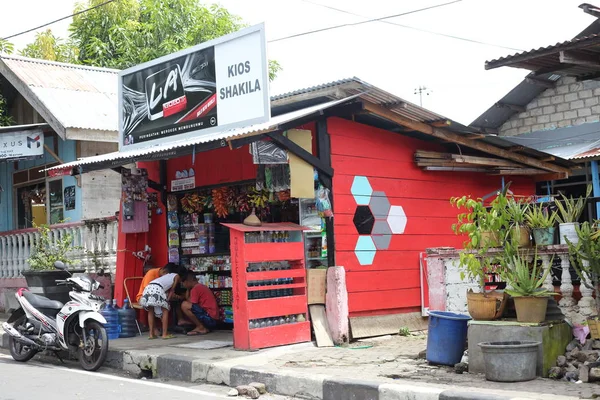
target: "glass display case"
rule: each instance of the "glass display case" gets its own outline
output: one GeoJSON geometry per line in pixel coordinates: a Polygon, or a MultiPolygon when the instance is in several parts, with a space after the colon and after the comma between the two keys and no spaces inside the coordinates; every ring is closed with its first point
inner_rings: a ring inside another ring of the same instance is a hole
{"type": "Polygon", "coordinates": [[[307,268],[328,267],[328,260],[326,235],[322,219],[317,211],[316,204],[314,199],[300,199],[299,204],[299,215],[300,225],[308,228],[311,230],[305,231],[304,238],[306,265],[307,268]]]}

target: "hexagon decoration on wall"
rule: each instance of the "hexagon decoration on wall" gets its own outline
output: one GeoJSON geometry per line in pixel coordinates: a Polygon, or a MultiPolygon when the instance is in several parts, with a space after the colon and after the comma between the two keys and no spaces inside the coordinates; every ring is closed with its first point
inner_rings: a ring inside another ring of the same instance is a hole
{"type": "Polygon", "coordinates": [[[357,204],[353,219],[354,225],[359,235],[355,248],[355,253],[360,265],[372,265],[376,254],[377,250],[387,250],[390,246],[392,235],[405,233],[407,218],[402,206],[392,205],[384,191],[374,191],[368,178],[364,176],[355,176],[351,188],[351,192],[357,204]]]}
{"type": "Polygon", "coordinates": [[[353,223],[359,234],[371,234],[373,227],[375,223],[375,218],[369,206],[357,206],[353,219],[353,223]]]}
{"type": "Polygon", "coordinates": [[[361,265],[372,265],[376,252],[376,248],[374,242],[370,236],[360,236],[357,241],[355,249],[355,253],[360,264],[361,265]]]}
{"type": "Polygon", "coordinates": [[[370,203],[369,201],[369,206],[373,214],[376,218],[387,217],[390,209],[390,203],[385,193],[386,192],[376,191],[372,193],[370,203]]]}
{"type": "Polygon", "coordinates": [[[361,176],[355,176],[353,183],[351,187],[351,192],[355,200],[358,205],[369,205],[373,191],[373,190],[367,177],[361,176]]]}
{"type": "Polygon", "coordinates": [[[403,234],[405,230],[407,222],[407,218],[404,211],[402,206],[392,206],[390,210],[389,214],[387,218],[387,223],[388,223],[393,234],[403,234]]]}

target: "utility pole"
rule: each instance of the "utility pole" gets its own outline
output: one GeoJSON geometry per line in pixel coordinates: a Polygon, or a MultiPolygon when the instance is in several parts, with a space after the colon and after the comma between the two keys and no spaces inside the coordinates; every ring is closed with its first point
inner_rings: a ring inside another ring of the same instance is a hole
{"type": "Polygon", "coordinates": [[[427,96],[429,96],[432,91],[426,87],[424,86],[420,86],[414,90],[414,94],[416,95],[417,93],[419,96],[419,100],[421,108],[423,106],[422,99],[424,93],[427,96]]]}

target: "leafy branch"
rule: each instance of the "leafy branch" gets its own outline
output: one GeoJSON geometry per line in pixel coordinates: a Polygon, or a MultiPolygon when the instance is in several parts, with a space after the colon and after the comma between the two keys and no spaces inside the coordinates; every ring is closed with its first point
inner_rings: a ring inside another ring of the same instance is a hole
{"type": "Polygon", "coordinates": [[[73,234],[64,234],[55,240],[50,237],[50,229],[48,225],[45,224],[41,225],[36,225],[39,235],[38,240],[33,250],[31,255],[27,260],[31,270],[41,271],[46,270],[53,270],[55,262],[60,261],[67,265],[71,265],[76,262],[70,257],[70,253],[80,247],[73,246],[73,234]]]}

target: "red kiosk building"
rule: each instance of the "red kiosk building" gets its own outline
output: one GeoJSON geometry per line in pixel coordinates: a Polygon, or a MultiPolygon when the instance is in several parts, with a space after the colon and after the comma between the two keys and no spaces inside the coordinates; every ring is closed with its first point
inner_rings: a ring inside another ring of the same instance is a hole
{"type": "MultiPolygon", "coordinates": [[[[500,188],[504,178],[513,182],[511,188],[515,194],[534,195],[536,181],[564,178],[569,173],[570,163],[526,148],[515,149],[513,143],[462,125],[408,102],[356,78],[352,78],[296,91],[270,98],[270,120],[233,129],[214,130],[210,135],[196,130],[186,137],[152,146],[137,144],[135,149],[88,158],[55,167],[71,174],[110,168],[120,173],[123,167],[134,163],[147,171],[149,191],[157,194],[158,203],[154,207],[147,232],[125,233],[121,210],[115,295],[120,303],[124,297],[124,278],[143,275],[142,262],[130,254],[150,245],[154,265],[161,266],[169,261],[169,249],[175,241],[170,241],[169,195],[181,202],[181,196],[235,186],[254,185],[261,164],[255,164],[250,147],[253,143],[270,143],[316,171],[317,183],[328,189],[334,217],[324,218],[323,231],[327,246],[325,266],[343,266],[345,270],[349,313],[353,335],[360,336],[362,327],[380,323],[384,334],[386,323],[421,314],[428,304],[426,283],[422,276],[419,256],[426,248],[446,246],[460,247],[463,239],[454,235],[450,228],[457,215],[449,201],[450,197],[467,194],[481,197],[500,188]],[[310,132],[311,145],[308,149],[284,134],[293,129],[310,132]]],[[[214,258],[230,256],[230,266],[222,270],[212,265],[205,271],[212,272],[208,285],[220,289],[221,282],[229,282],[232,291],[235,346],[243,349],[258,348],[310,340],[306,300],[306,267],[309,261],[298,224],[269,228],[276,232],[291,230],[284,243],[255,243],[247,239],[248,228],[223,219],[219,222],[205,216],[201,229],[207,231],[207,243],[228,241],[206,255],[214,258]],[[253,270],[249,263],[283,261],[290,262],[284,267],[253,270]],[[262,318],[276,326],[260,326],[262,318]],[[265,293],[268,297],[256,298],[251,293],[265,293]],[[265,286],[265,281],[276,282],[275,286],[265,286]],[[212,239],[211,229],[219,230],[212,239]]],[[[282,213],[278,222],[295,219],[282,213]]],[[[178,246],[187,239],[179,233],[178,246]]],[[[128,290],[135,293],[137,289],[134,284],[128,290]]]]}

